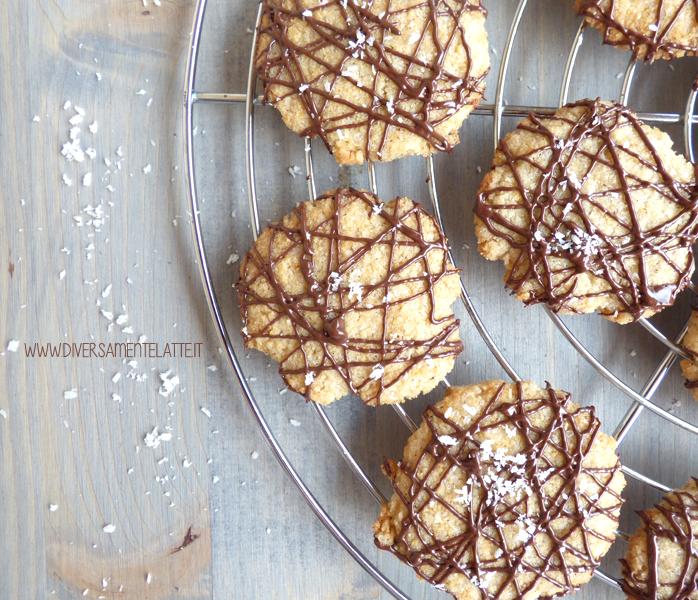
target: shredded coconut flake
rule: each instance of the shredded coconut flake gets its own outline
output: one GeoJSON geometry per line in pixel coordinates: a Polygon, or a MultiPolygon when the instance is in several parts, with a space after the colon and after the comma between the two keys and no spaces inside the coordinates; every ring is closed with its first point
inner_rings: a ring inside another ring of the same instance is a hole
{"type": "Polygon", "coordinates": [[[159,446],[162,441],[170,441],[172,437],[171,433],[158,434],[158,427],[156,426],[151,432],[147,433],[144,437],[144,442],[146,446],[150,448],[155,448],[159,446]]]}
{"type": "Polygon", "coordinates": [[[158,391],[159,395],[164,397],[168,397],[175,389],[180,383],[179,377],[175,375],[174,377],[169,377],[171,370],[166,371],[168,372],[158,374],[162,383],[158,391]]]}
{"type": "Polygon", "coordinates": [[[381,378],[385,372],[385,368],[380,364],[376,364],[373,368],[369,376],[369,379],[373,380],[377,380],[381,378]]]}

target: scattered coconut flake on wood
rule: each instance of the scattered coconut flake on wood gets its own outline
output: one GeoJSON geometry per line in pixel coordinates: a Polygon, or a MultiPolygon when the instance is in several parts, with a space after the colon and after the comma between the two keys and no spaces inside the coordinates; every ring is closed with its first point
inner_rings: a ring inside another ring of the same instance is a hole
{"type": "Polygon", "coordinates": [[[61,150],[61,154],[65,157],[67,161],[72,162],[70,161],[83,162],[84,160],[84,153],[80,146],[80,139],[75,140],[64,143],[61,150]]]}
{"type": "Polygon", "coordinates": [[[72,400],[77,398],[78,396],[77,392],[77,388],[73,388],[73,389],[66,391],[65,391],[63,395],[65,400],[72,400]]]}
{"type": "Polygon", "coordinates": [[[210,411],[205,407],[200,407],[201,411],[202,412],[210,419],[212,415],[210,411]]]}
{"type": "Polygon", "coordinates": [[[180,383],[179,377],[175,375],[175,376],[171,378],[169,376],[172,370],[168,370],[167,372],[159,374],[162,384],[157,392],[164,397],[168,397],[175,389],[180,383]]]}
{"type": "Polygon", "coordinates": [[[144,442],[147,447],[151,448],[155,448],[159,446],[162,441],[171,441],[172,437],[172,433],[165,433],[159,434],[157,426],[150,432],[145,434],[144,438],[144,442]]]}
{"type": "Polygon", "coordinates": [[[103,531],[106,533],[110,534],[116,531],[116,529],[115,525],[111,524],[108,524],[103,527],[103,531]]]}
{"type": "Polygon", "coordinates": [[[19,345],[19,341],[17,340],[10,340],[8,343],[7,347],[7,351],[16,353],[18,351],[19,345]]]}

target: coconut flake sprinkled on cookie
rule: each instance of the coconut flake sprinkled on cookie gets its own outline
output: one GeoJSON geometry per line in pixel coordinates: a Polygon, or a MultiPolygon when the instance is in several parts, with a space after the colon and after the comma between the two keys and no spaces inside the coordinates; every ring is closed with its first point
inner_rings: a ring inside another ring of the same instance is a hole
{"type": "Polygon", "coordinates": [[[280,363],[279,371],[289,388],[325,405],[351,392],[370,405],[400,402],[434,388],[452,368],[456,357],[464,349],[458,337],[458,322],[450,309],[460,290],[457,270],[448,261],[448,243],[434,220],[420,205],[402,197],[385,204],[366,191],[340,189],[298,206],[280,222],[267,228],[241,262],[238,290],[246,347],[262,350],[280,363]]]}
{"type": "Polygon", "coordinates": [[[671,150],[671,141],[666,134],[643,124],[630,109],[616,103],[583,100],[559,109],[552,117],[532,113],[499,143],[492,169],[480,186],[475,219],[480,252],[489,260],[503,259],[507,269],[505,284],[526,304],[546,303],[554,310],[569,314],[598,311],[611,320],[624,324],[651,315],[674,302],[676,295],[688,284],[695,265],[691,249],[698,235],[697,191],[694,166],[671,150]]]}
{"type": "Polygon", "coordinates": [[[580,15],[604,35],[604,43],[632,51],[636,57],[651,62],[658,58],[671,59],[687,55],[696,55],[698,51],[698,23],[697,19],[698,3],[694,0],[673,0],[669,3],[665,0],[577,0],[575,7],[580,15]]]}
{"type": "Polygon", "coordinates": [[[572,403],[567,393],[526,382],[510,383],[494,380],[475,385],[450,388],[443,401],[425,411],[422,426],[410,437],[402,462],[387,461],[383,468],[393,483],[394,493],[374,525],[376,544],[414,568],[419,577],[462,600],[554,597],[572,593],[590,578],[614,539],[622,501],[620,494],[625,484],[613,439],[602,434],[593,408],[582,408],[572,403]],[[506,434],[506,428],[515,430],[513,438],[506,434]]]}
{"type": "Polygon", "coordinates": [[[429,155],[437,151],[451,151],[458,141],[458,129],[465,118],[481,102],[485,87],[484,79],[489,69],[487,36],[484,25],[487,12],[478,0],[369,0],[365,2],[348,0],[262,0],[263,12],[254,64],[265,87],[265,100],[277,106],[290,129],[304,136],[319,136],[341,164],[361,163],[365,160],[389,160],[413,154],[429,155]]]}

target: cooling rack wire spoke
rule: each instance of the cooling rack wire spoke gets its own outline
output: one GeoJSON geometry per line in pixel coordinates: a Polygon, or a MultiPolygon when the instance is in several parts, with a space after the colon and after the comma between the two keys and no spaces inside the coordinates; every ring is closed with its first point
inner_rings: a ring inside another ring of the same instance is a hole
{"type": "MultiPolygon", "coordinates": [[[[246,93],[194,92],[197,60],[207,0],[197,0],[187,60],[184,103],[187,191],[192,214],[192,231],[196,245],[198,263],[206,297],[221,343],[225,348],[228,361],[248,405],[273,453],[319,519],[349,554],[395,598],[410,600],[367,560],[330,517],[297,472],[273,434],[248,384],[232,343],[212,283],[201,226],[196,184],[193,135],[193,114],[195,105],[208,103],[245,104],[245,128],[246,166],[249,206],[253,237],[256,241],[261,230],[256,189],[254,141],[254,109],[263,103],[263,96],[255,96],[254,50],[258,31],[253,32],[246,93]]],[[[636,392],[611,372],[587,350],[559,317],[546,306],[548,315],[567,340],[598,372],[632,399],[632,405],[617,427],[614,435],[621,444],[646,407],[684,430],[698,434],[698,428],[658,407],[651,400],[677,357],[692,358],[680,345],[687,329],[687,323],[675,340],[671,340],[645,319],[640,320],[641,325],[669,349],[640,392],[636,392]]],[[[498,77],[494,104],[481,104],[472,115],[493,117],[495,149],[501,136],[502,117],[525,117],[532,111],[552,115],[557,108],[504,105],[504,89],[512,50],[528,0],[519,0],[507,38],[498,77]]],[[[684,113],[638,112],[639,118],[648,123],[682,123],[686,155],[694,161],[692,126],[698,122],[694,112],[697,92],[690,91],[684,113]]],[[[387,500],[356,461],[322,407],[315,403],[310,403],[346,462],[367,490],[379,504],[387,500]]],[[[475,308],[461,276],[461,300],[470,318],[489,349],[512,381],[521,379],[498,347],[475,308]]],[[[560,106],[567,103],[575,62],[583,44],[586,25],[583,21],[574,37],[565,68],[560,95],[560,106]]],[[[444,230],[437,190],[433,157],[426,159],[430,197],[438,224],[444,230]]],[[[303,138],[309,197],[313,201],[317,196],[313,164],[311,139],[303,138]]],[[[637,60],[629,60],[619,97],[622,103],[627,104],[637,66],[637,60]]],[[[624,465],[623,473],[663,492],[671,491],[667,487],[624,465]]],[[[393,405],[394,410],[409,430],[415,431],[417,426],[401,405],[393,405]]],[[[375,165],[369,161],[367,165],[370,189],[376,196],[378,188],[375,165]]],[[[619,581],[597,569],[595,576],[619,590],[619,581]]],[[[692,283],[688,287],[698,295],[698,287],[692,283]]],[[[260,4],[256,24],[260,22],[262,8],[260,4]]],[[[619,538],[627,540],[627,535],[619,531],[619,538]]],[[[449,259],[456,264],[449,250],[449,259]]],[[[445,380],[444,388],[451,385],[445,380]]]]}

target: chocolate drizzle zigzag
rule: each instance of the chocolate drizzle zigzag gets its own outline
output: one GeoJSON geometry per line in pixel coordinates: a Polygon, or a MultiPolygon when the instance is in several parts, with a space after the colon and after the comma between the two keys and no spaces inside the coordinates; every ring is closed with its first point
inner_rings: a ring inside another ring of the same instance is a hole
{"type": "MultiPolygon", "coordinates": [[[[621,559],[624,580],[621,585],[628,597],[635,600],[687,600],[695,597],[698,592],[698,492],[694,487],[692,491],[686,489],[692,485],[690,481],[686,488],[673,491],[663,498],[662,502],[654,507],[664,519],[660,520],[644,511],[640,513],[646,535],[646,545],[648,572],[645,576],[633,572],[626,559],[621,559]],[[671,562],[668,572],[660,571],[657,565],[662,551],[671,553],[672,558],[682,561],[679,563],[671,562]]],[[[692,478],[694,483],[698,486],[698,479],[692,478]]]]}
{"type": "MultiPolygon", "coordinates": [[[[679,18],[690,14],[694,28],[693,36],[698,38],[698,0],[683,0],[677,3],[664,0],[656,0],[653,23],[649,24],[647,31],[639,31],[625,24],[623,19],[617,15],[617,0],[580,0],[577,5],[579,15],[584,16],[600,24],[603,29],[604,44],[630,49],[637,58],[641,58],[650,63],[659,57],[674,58],[685,54],[694,55],[698,52],[698,46],[670,39],[679,18]]],[[[624,7],[628,10],[639,8],[626,2],[624,7]]],[[[652,9],[648,6],[640,9],[648,13],[652,9]]],[[[636,0],[633,4],[642,4],[641,0],[636,0]]]]}
{"type": "Polygon", "coordinates": [[[547,386],[547,393],[538,398],[526,399],[519,381],[515,403],[497,402],[506,384],[501,386],[481,414],[465,429],[430,405],[423,417],[431,432],[431,439],[412,469],[403,462],[384,465],[396,493],[407,508],[401,530],[392,546],[378,546],[391,552],[415,569],[420,577],[442,589],[448,577],[455,574],[463,575],[481,589],[483,599],[522,598],[544,579],[558,589],[552,596],[564,595],[579,588],[573,580],[574,573],[590,573],[600,562],[590,550],[589,542],[594,537],[610,544],[614,540],[595,530],[592,524],[595,517],[604,516],[617,524],[622,498],[609,486],[621,467],[619,463],[610,468],[593,468],[583,465],[599,433],[599,422],[592,408],[581,408],[570,414],[565,409],[570,397],[547,386]],[[448,539],[435,533],[428,523],[436,511],[435,506],[444,511],[451,523],[457,522],[460,533],[448,539]],[[496,429],[505,440],[518,435],[523,441],[516,456],[492,448],[496,429]],[[465,482],[454,504],[446,502],[440,494],[451,486],[444,479],[465,482]],[[406,475],[410,486],[399,483],[406,475]],[[512,529],[518,527],[518,534],[512,537],[512,529]]]}
{"type": "Polygon", "coordinates": [[[556,311],[580,313],[575,304],[581,298],[612,296],[620,300],[621,310],[638,320],[647,309],[655,311],[672,304],[677,294],[689,283],[694,261],[691,249],[698,235],[697,191],[695,181],[684,183],[672,178],[634,111],[616,103],[605,103],[598,100],[581,100],[564,108],[581,110],[579,117],[560,111],[551,117],[532,113],[518,127],[519,131],[534,134],[539,138],[532,151],[519,153],[504,138],[498,149],[503,156],[502,167],[495,161],[495,169],[508,169],[514,185],[489,188],[484,183],[474,212],[493,235],[503,239],[513,248],[520,251],[505,285],[517,293],[526,286],[531,289],[527,304],[546,302],[556,311]],[[648,227],[643,225],[641,209],[636,204],[646,201],[646,194],[655,194],[667,216],[660,224],[648,227]],[[650,257],[675,272],[674,282],[653,286],[647,262],[650,257]],[[575,278],[583,273],[594,275],[606,282],[603,290],[580,291],[575,278]],[[570,131],[565,137],[557,137],[551,127],[565,125],[570,131]],[[595,183],[596,171],[605,171],[608,180],[601,184],[595,183]],[[535,173],[533,186],[524,184],[524,171],[535,173]],[[619,199],[624,203],[622,210],[609,207],[619,199]],[[620,142],[621,133],[626,139],[630,133],[634,139],[633,143],[620,142]],[[501,202],[501,194],[513,194],[511,201],[501,202]],[[522,227],[513,222],[523,215],[522,227]],[[569,167],[573,161],[578,173],[569,167]]]}
{"type": "Polygon", "coordinates": [[[331,202],[332,209],[328,217],[312,226],[308,224],[307,212],[312,203],[299,203],[290,217],[271,225],[243,261],[240,280],[237,285],[244,326],[243,332],[246,345],[264,344],[276,341],[287,343],[287,351],[280,361],[279,371],[289,387],[304,394],[308,400],[322,372],[333,371],[339,374],[351,392],[362,397],[365,403],[380,404],[383,393],[423,364],[460,354],[464,347],[457,337],[459,322],[451,314],[438,318],[434,311],[437,303],[435,286],[445,278],[457,276],[457,270],[448,263],[446,239],[431,216],[423,211],[421,205],[399,197],[388,206],[366,191],[341,189],[319,197],[314,203],[331,202]],[[390,335],[389,310],[425,296],[429,307],[423,318],[431,324],[434,333],[420,340],[417,319],[409,336],[390,335]],[[375,219],[382,224],[376,237],[355,237],[347,234],[343,225],[347,212],[360,204],[361,219],[375,219]],[[376,337],[356,335],[361,326],[347,327],[349,313],[372,320],[381,319],[376,337]],[[385,265],[381,264],[381,275],[367,283],[360,271],[366,260],[377,260],[376,249],[385,248],[385,265]],[[297,284],[281,283],[281,268],[300,271],[297,284]],[[264,306],[264,322],[251,317],[249,312],[264,306]],[[433,224],[435,233],[425,237],[423,218],[433,224]],[[305,385],[294,384],[289,379],[303,375],[305,385]],[[258,248],[259,242],[265,243],[264,256],[258,248]]]}
{"type": "Polygon", "coordinates": [[[308,125],[300,133],[304,136],[319,136],[330,150],[329,134],[336,133],[340,139],[360,129],[366,137],[364,158],[380,159],[390,130],[405,130],[423,138],[438,150],[451,151],[454,145],[435,128],[464,106],[478,104],[484,91],[484,74],[472,75],[471,51],[461,19],[467,13],[474,11],[487,14],[479,0],[429,0],[400,3],[395,0],[325,0],[262,0],[263,14],[258,34],[260,39],[255,60],[256,69],[265,87],[265,100],[276,104],[291,96],[299,96],[309,119],[308,125]],[[387,38],[401,35],[396,17],[413,16],[411,23],[424,24],[421,30],[410,34],[409,42],[416,45],[412,54],[394,49],[387,38]],[[466,74],[449,72],[446,67],[447,54],[463,52],[467,59],[466,74]],[[348,82],[357,99],[336,91],[339,82],[348,82]],[[436,49],[434,58],[420,58],[420,48],[427,45],[436,49]],[[372,83],[368,86],[361,72],[362,65],[370,66],[372,83]],[[451,30],[445,43],[439,42],[439,32],[451,30]],[[299,27],[308,29],[301,37],[299,27]],[[427,9],[428,19],[421,14],[427,9]]]}

